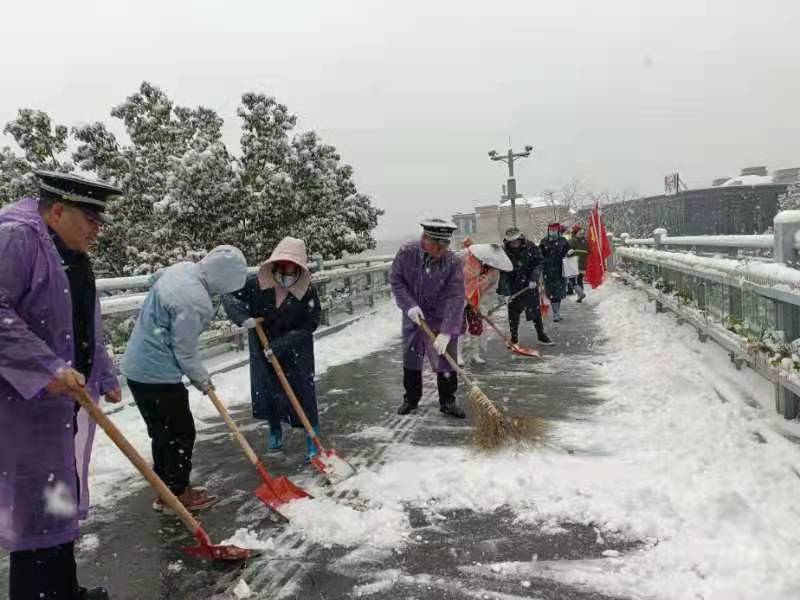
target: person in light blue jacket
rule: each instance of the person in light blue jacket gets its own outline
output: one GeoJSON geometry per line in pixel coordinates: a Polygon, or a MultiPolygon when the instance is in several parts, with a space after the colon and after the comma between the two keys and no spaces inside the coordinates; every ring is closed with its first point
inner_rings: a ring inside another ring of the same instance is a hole
{"type": "MultiPolygon", "coordinates": [[[[143,304],[120,367],[145,422],[152,445],[154,470],[187,508],[194,511],[203,510],[217,502],[204,488],[190,486],[191,460],[195,437],[195,427],[188,401],[188,391],[181,380],[185,375],[193,385],[205,394],[213,387],[210,376],[199,355],[198,340],[211,321],[215,312],[211,295],[231,293],[243,287],[247,274],[246,260],[239,249],[228,245],[216,247],[198,263],[180,262],[156,273],[154,284],[143,304]]],[[[162,512],[166,506],[157,498],[152,506],[162,512]]]]}

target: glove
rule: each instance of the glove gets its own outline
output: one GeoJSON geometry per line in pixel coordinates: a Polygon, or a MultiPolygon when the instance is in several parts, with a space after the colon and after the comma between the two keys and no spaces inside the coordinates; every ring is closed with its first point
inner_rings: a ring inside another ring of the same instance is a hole
{"type": "Polygon", "coordinates": [[[446,352],[451,336],[447,334],[442,334],[440,333],[435,339],[433,343],[434,348],[438,355],[442,355],[446,352]]]}
{"type": "Polygon", "coordinates": [[[532,290],[538,289],[537,288],[537,282],[535,281],[530,281],[528,285],[528,288],[532,290]]]}
{"type": "Polygon", "coordinates": [[[210,377],[202,382],[192,382],[193,386],[207,396],[210,390],[214,389],[214,387],[210,377]]]}
{"type": "Polygon", "coordinates": [[[572,256],[575,254],[575,250],[574,249],[570,249],[567,253],[567,256],[571,257],[572,256]]]}
{"type": "Polygon", "coordinates": [[[246,329],[254,329],[256,326],[257,322],[255,318],[248,318],[241,323],[241,327],[245,328],[246,329]]]}
{"type": "Polygon", "coordinates": [[[420,324],[420,320],[425,318],[420,306],[416,306],[411,308],[407,311],[407,315],[414,323],[418,325],[420,324]]]}

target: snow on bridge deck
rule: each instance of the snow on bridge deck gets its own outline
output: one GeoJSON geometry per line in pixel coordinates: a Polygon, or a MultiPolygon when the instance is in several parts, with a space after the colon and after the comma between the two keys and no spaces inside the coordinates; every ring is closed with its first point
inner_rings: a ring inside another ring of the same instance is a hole
{"type": "MultiPolygon", "coordinates": [[[[205,482],[224,499],[201,518],[216,540],[232,535],[261,542],[265,552],[243,568],[201,563],[182,557],[178,548],[190,540],[175,520],[150,511],[151,492],[129,479],[101,433],[94,489],[99,505],[85,528],[79,555],[82,582],[108,585],[115,600],[161,598],[234,598],[233,589],[244,579],[255,598],[587,598],[791,598],[800,591],[800,521],[795,499],[800,489],[800,449],[785,434],[800,435],[797,427],[783,422],[772,410],[772,389],[751,373],[735,371],[720,348],[699,342],[688,327],[678,327],[669,315],[656,315],[644,296],[611,283],[591,294],[588,305],[565,304],[565,322],[546,326],[558,344],[542,362],[509,355],[496,338],[490,339],[489,364],[473,369],[488,396],[512,413],[544,416],[550,425],[544,445],[525,451],[481,455],[468,448],[469,424],[440,416],[430,378],[420,414],[400,418],[394,412],[402,396],[398,314],[390,308],[318,343],[323,436],[361,467],[359,475],[329,494],[302,462],[304,440],[298,432],[289,436],[284,457],[264,456],[265,430],[248,416],[246,368],[219,376],[217,386],[269,468],[311,489],[316,499],[297,504],[291,526],[275,525],[251,493],[258,481],[206,401],[192,394],[200,432],[194,463],[194,479],[205,482]]],[[[136,435],[137,415],[118,417],[143,449],[147,438],[136,435]]],[[[522,343],[534,342],[530,326],[522,333],[522,343]]]]}

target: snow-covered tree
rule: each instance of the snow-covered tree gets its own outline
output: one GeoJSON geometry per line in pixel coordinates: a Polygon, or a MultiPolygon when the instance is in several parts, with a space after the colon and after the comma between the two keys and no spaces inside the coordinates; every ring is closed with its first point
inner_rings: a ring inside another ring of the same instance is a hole
{"type": "Polygon", "coordinates": [[[238,113],[243,122],[242,131],[241,184],[247,200],[248,212],[253,225],[252,242],[245,251],[260,252],[263,246],[271,247],[286,234],[305,239],[310,252],[338,258],[345,252],[358,253],[373,247],[375,243],[370,233],[382,212],[371,205],[369,197],[359,193],[352,179],[353,168],[343,163],[334,146],[323,144],[316,133],[311,131],[288,138],[296,123],[296,117],[273,98],[260,94],[249,93],[244,95],[238,113]]]}
{"type": "Polygon", "coordinates": [[[6,146],[0,149],[0,207],[25,196],[35,194],[37,189],[31,167],[27,161],[19,156],[6,146]]]}
{"type": "MultiPolygon", "coordinates": [[[[74,135],[81,143],[73,157],[79,166],[121,186],[125,195],[108,208],[114,224],[105,228],[98,245],[102,266],[116,274],[148,273],[176,261],[194,257],[209,246],[220,226],[213,217],[220,216],[216,212],[201,220],[198,207],[220,187],[231,190],[235,184],[231,159],[221,142],[222,119],[212,110],[202,107],[195,109],[176,106],[163,91],[147,82],[142,82],[139,91],[111,110],[112,116],[122,120],[131,143],[122,147],[103,123],[94,123],[74,129],[74,135]],[[213,146],[214,161],[204,160],[204,154],[213,146]],[[199,175],[204,165],[210,172],[199,175]],[[209,181],[217,184],[209,188],[209,181]]],[[[223,211],[229,198],[219,197],[218,208],[223,211]]]]}
{"type": "MultiPolygon", "coordinates": [[[[90,123],[71,129],[78,146],[71,157],[80,170],[122,187],[123,198],[111,201],[107,210],[112,222],[102,232],[97,247],[97,273],[114,276],[149,273],[178,260],[195,259],[217,244],[227,243],[239,246],[252,264],[264,259],[281,237],[291,235],[306,239],[311,252],[337,258],[345,252],[356,253],[375,246],[371,235],[381,211],[372,206],[369,197],[359,192],[353,180],[353,168],[343,163],[334,146],[323,144],[315,132],[295,133],[297,117],[272,97],[253,93],[244,94],[237,114],[242,119],[241,156],[237,159],[222,142],[223,121],[212,109],[178,107],[163,91],[144,81],[137,91],[110,112],[123,123],[129,142],[120,142],[103,122],[90,123]]],[[[13,136],[25,155],[20,157],[7,147],[0,150],[0,203],[36,190],[31,170],[38,167],[62,171],[72,171],[73,164],[58,158],[67,148],[67,128],[53,125],[46,113],[25,109],[4,130],[13,136]]]]}
{"type": "Polygon", "coordinates": [[[53,127],[50,117],[43,111],[31,109],[19,109],[17,119],[7,123],[3,130],[5,134],[10,134],[25,154],[25,159],[28,163],[36,168],[43,168],[63,172],[69,172],[73,170],[73,166],[70,162],[59,160],[59,155],[65,151],[67,147],[68,128],[60,124],[53,127]]]}
{"type": "Polygon", "coordinates": [[[0,149],[0,206],[15,201],[24,196],[36,193],[37,187],[33,174],[33,169],[44,169],[62,172],[70,172],[74,168],[71,162],[61,159],[60,155],[67,149],[68,128],[62,125],[53,126],[50,117],[43,111],[25,108],[19,110],[16,119],[7,123],[3,129],[4,133],[12,136],[24,155],[20,156],[7,146],[0,149]]]}

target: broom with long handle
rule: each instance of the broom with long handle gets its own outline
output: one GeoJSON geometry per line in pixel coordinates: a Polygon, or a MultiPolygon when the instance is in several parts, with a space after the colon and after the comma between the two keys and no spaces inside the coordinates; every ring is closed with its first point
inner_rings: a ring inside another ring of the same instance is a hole
{"type": "MultiPolygon", "coordinates": [[[[539,418],[516,418],[508,419],[483,392],[471,376],[462,368],[458,364],[448,352],[442,354],[454,370],[465,380],[469,387],[468,397],[474,409],[476,424],[475,441],[478,446],[487,449],[497,448],[511,441],[523,441],[541,437],[544,427],[544,421],[539,418]]],[[[419,325],[433,342],[436,336],[425,320],[420,318],[419,325]]]]}

